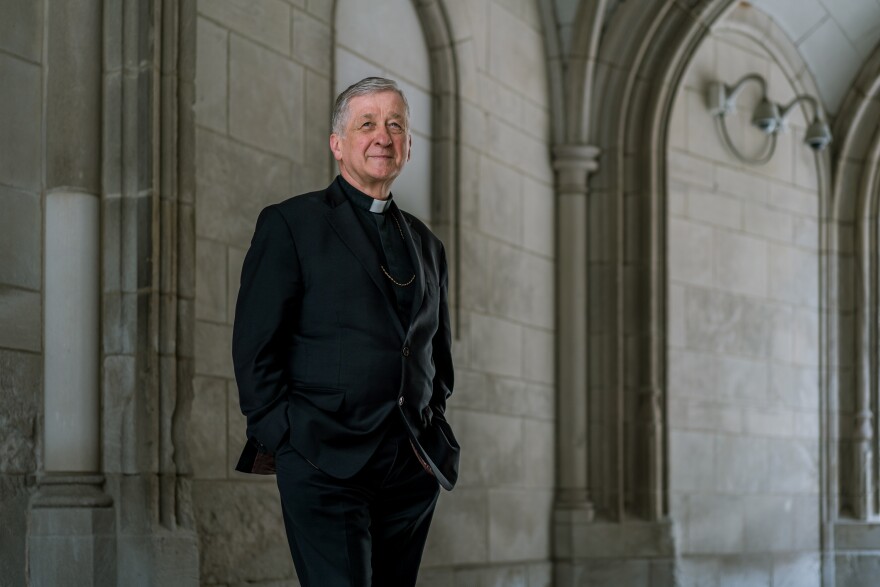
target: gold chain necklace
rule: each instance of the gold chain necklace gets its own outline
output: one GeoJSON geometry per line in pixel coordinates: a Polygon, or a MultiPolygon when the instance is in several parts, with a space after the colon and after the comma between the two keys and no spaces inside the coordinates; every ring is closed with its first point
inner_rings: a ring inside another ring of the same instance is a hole
{"type": "MultiPolygon", "coordinates": [[[[391,282],[400,287],[406,287],[412,284],[415,278],[415,273],[409,279],[409,280],[404,283],[398,282],[389,272],[384,266],[380,264],[380,267],[384,274],[391,282]]],[[[396,224],[402,240],[405,244],[406,240],[399,222],[393,212],[390,214],[395,223],[396,224]]]]}

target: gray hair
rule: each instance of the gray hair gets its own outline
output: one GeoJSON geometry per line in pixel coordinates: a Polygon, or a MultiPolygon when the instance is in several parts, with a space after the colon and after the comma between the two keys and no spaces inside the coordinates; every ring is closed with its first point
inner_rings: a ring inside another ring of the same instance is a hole
{"type": "Polygon", "coordinates": [[[338,96],[335,102],[331,120],[332,133],[343,136],[347,122],[350,99],[356,97],[388,91],[393,91],[398,93],[402,100],[405,108],[405,117],[408,125],[410,113],[408,102],[402,90],[394,80],[378,77],[367,77],[351,85],[338,96]]]}

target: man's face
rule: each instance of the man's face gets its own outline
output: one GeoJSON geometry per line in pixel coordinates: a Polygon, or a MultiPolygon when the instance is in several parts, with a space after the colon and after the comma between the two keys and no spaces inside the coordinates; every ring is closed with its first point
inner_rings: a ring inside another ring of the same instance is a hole
{"type": "Polygon", "coordinates": [[[378,93],[354,97],[349,102],[344,135],[331,134],[330,146],[344,178],[363,192],[374,197],[387,198],[393,181],[401,172],[410,155],[411,140],[403,101],[396,91],[384,91],[378,93]]]}

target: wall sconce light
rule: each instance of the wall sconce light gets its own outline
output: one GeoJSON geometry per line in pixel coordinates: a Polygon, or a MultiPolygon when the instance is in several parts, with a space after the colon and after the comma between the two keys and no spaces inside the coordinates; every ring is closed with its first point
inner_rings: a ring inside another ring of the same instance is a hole
{"type": "Polygon", "coordinates": [[[800,102],[808,102],[813,106],[814,117],[805,134],[805,143],[814,151],[821,151],[831,142],[832,136],[816,99],[808,95],[800,95],[783,107],[769,100],[767,96],[766,81],[758,74],[748,74],[731,87],[719,82],[711,82],[707,89],[707,102],[709,111],[715,118],[717,127],[725,145],[732,154],[744,163],[759,165],[768,162],[775,151],[777,133],[786,131],[788,119],[795,105],[800,102]],[[751,157],[744,155],[731,141],[726,122],[726,115],[734,110],[738,97],[747,82],[754,82],[760,85],[762,97],[752,114],[751,123],[768,137],[763,149],[757,156],[751,157]]]}

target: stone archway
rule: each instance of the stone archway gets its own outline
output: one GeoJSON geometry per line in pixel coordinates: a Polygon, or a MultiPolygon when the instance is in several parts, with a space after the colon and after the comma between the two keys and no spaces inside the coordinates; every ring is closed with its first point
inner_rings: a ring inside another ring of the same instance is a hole
{"type": "Polygon", "coordinates": [[[826,538],[828,551],[834,551],[833,577],[838,585],[856,584],[872,575],[877,559],[876,546],[869,538],[877,526],[879,476],[878,451],[878,281],[878,197],[880,193],[880,134],[877,129],[878,103],[880,99],[880,50],[876,49],[867,59],[843,102],[833,129],[839,145],[836,152],[832,197],[826,204],[824,234],[827,243],[825,249],[827,319],[827,395],[830,439],[826,446],[829,469],[826,490],[827,517],[830,527],[826,538]]]}
{"type": "MultiPolygon", "coordinates": [[[[558,347],[574,357],[568,362],[560,355],[560,460],[584,471],[581,506],[572,509],[560,493],[557,502],[557,580],[560,585],[572,584],[577,573],[605,572],[622,577],[647,561],[671,576],[676,549],[668,519],[668,450],[666,380],[666,135],[676,89],[695,51],[714,24],[735,4],[728,0],[698,3],[664,2],[651,9],[623,3],[606,23],[602,11],[578,25],[587,27],[572,50],[582,71],[564,81],[587,79],[588,91],[554,98],[555,104],[566,103],[566,120],[582,120],[577,133],[564,138],[579,148],[580,188],[572,190],[571,146],[557,147],[555,157],[559,183],[560,211],[567,197],[576,191],[583,202],[574,222],[587,226],[588,239],[559,249],[559,268],[574,271],[559,277],[560,310],[564,307],[564,290],[583,286],[583,294],[573,301],[591,308],[578,329],[560,329],[558,347]],[[595,52],[591,48],[590,40],[603,24],[606,30],[595,52]],[[634,539],[644,546],[635,554],[630,547],[634,539]],[[594,87],[601,88],[601,95],[590,95],[594,87]],[[591,521],[594,509],[600,521],[591,521]]],[[[567,219],[559,212],[560,236],[567,219]]],[[[565,84],[552,84],[553,91],[560,92],[565,84]]]]}
{"type": "MultiPolygon", "coordinates": [[[[699,3],[664,2],[651,10],[620,4],[595,54],[586,44],[572,46],[572,55],[583,57],[590,67],[577,62],[583,78],[596,81],[602,96],[561,94],[574,77],[568,71],[562,83],[551,83],[555,103],[568,109],[556,115],[555,122],[577,119],[570,109],[582,107],[580,134],[563,138],[579,147],[579,178],[572,178],[571,148],[557,148],[555,162],[558,170],[560,209],[569,193],[578,192],[591,202],[577,217],[596,237],[578,247],[559,248],[559,267],[573,273],[560,275],[559,290],[583,286],[575,302],[602,308],[584,317],[583,328],[567,331],[560,327],[558,347],[575,356],[568,364],[560,356],[560,460],[581,469],[583,453],[588,454],[583,492],[586,514],[567,514],[565,500],[558,500],[556,525],[563,538],[588,524],[594,506],[600,516],[626,527],[632,516],[660,522],[668,510],[666,407],[665,227],[666,191],[666,134],[674,93],[691,58],[710,28],[732,8],[735,2],[722,0],[699,3]],[[565,424],[566,408],[588,407],[588,414],[565,424]],[[600,357],[581,372],[575,372],[585,357],[600,357]],[[577,396],[588,395],[587,407],[577,396]],[[612,422],[610,429],[602,429],[603,422],[612,422]]],[[[822,408],[822,485],[828,499],[833,500],[837,464],[830,413],[835,407],[826,403],[822,408]]],[[[829,309],[838,301],[837,284],[854,276],[837,268],[833,257],[823,263],[822,298],[829,309]]],[[[562,573],[556,576],[565,585],[567,564],[577,567],[577,556],[593,556],[573,541],[561,540],[556,553],[562,573]]],[[[822,397],[844,385],[845,373],[822,378],[822,397]]],[[[826,156],[820,160],[820,184],[827,195],[832,160],[826,156]]],[[[852,118],[870,117],[863,82],[859,107],[849,106],[852,118]]],[[[840,312],[831,312],[823,341],[832,344],[840,312]]],[[[672,552],[670,543],[654,537],[649,557],[672,552]]],[[[600,9],[592,21],[576,25],[586,32],[603,26],[604,11],[600,9]]],[[[824,251],[840,240],[834,227],[822,233],[824,251]]],[[[824,506],[823,520],[827,522],[837,509],[830,502],[824,506]]],[[[852,202],[844,206],[835,195],[835,206],[853,217],[852,202]]],[[[826,529],[823,538],[824,549],[831,548],[831,537],[826,529]]],[[[822,358],[833,365],[839,349],[822,358]]],[[[552,67],[562,51],[549,51],[552,67]]],[[[835,185],[835,194],[852,187],[851,179],[846,186],[835,185]]],[[[834,573],[826,558],[825,581],[834,573]]],[[[837,159],[839,167],[847,166],[845,153],[837,159]]],[[[618,563],[633,557],[620,551],[618,563]]],[[[848,124],[838,123],[838,137],[848,124]]],[[[822,200],[825,207],[832,201],[826,194],[822,200]]],[[[560,232],[566,226],[560,214],[560,232]]],[[[837,178],[852,176],[841,171],[837,178]]],[[[564,307],[562,290],[559,306],[564,307]]]]}

